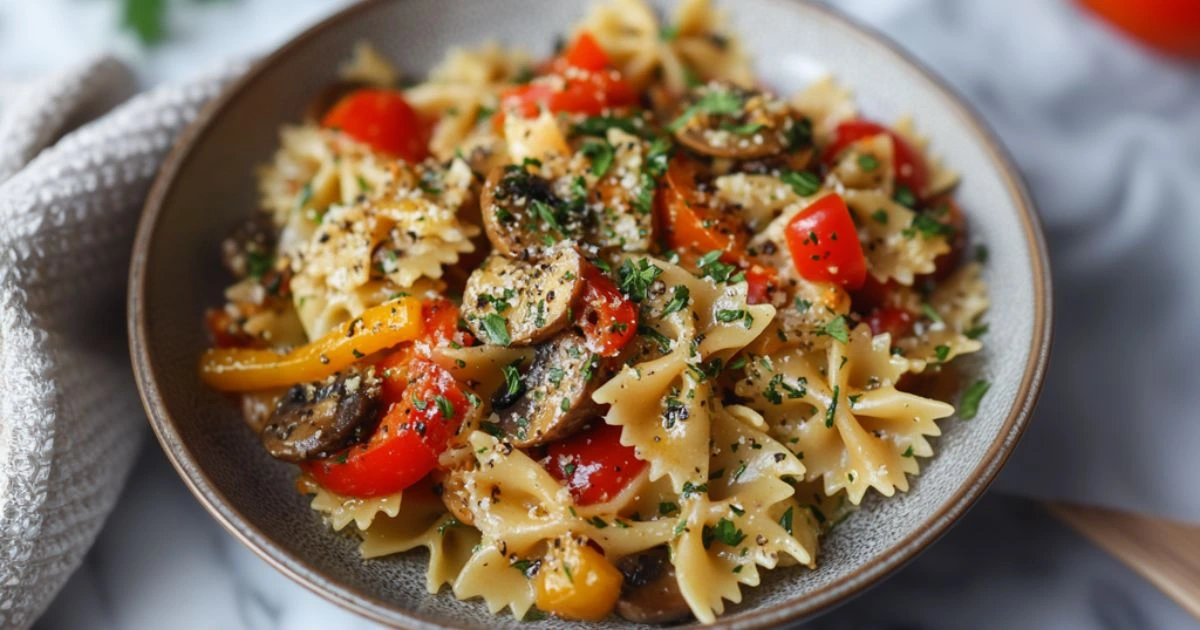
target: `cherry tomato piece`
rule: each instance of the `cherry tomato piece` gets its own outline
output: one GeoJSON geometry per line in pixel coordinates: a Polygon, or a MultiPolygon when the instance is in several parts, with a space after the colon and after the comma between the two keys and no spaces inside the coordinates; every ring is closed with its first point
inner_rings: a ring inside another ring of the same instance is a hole
{"type": "Polygon", "coordinates": [[[851,120],[840,124],[836,129],[834,141],[826,149],[823,155],[823,161],[827,164],[831,163],[850,145],[864,138],[881,134],[887,134],[893,140],[894,160],[893,170],[896,183],[906,187],[919,199],[929,182],[929,172],[922,155],[897,133],[882,125],[864,120],[851,120]]]}
{"type": "Polygon", "coordinates": [[[546,465],[548,471],[558,480],[566,483],[577,504],[590,505],[605,502],[617,496],[646,467],[646,462],[636,458],[634,448],[620,445],[621,427],[600,422],[592,427],[548,446],[546,465]]]}
{"type": "Polygon", "coordinates": [[[417,113],[398,91],[367,88],[354,91],[341,99],[329,111],[322,120],[322,126],[337,129],[380,152],[387,153],[411,162],[417,162],[428,156],[428,143],[429,131],[417,113]]]}
{"type": "Polygon", "coordinates": [[[583,332],[588,350],[605,357],[615,356],[636,334],[638,315],[637,307],[624,295],[610,278],[593,265],[585,263],[583,271],[585,287],[580,296],[576,311],[580,313],[577,321],[583,332]]]}
{"type": "Polygon", "coordinates": [[[415,484],[436,468],[438,457],[458,427],[470,406],[465,393],[449,372],[427,359],[415,358],[408,365],[409,382],[400,401],[392,405],[369,441],[326,459],[302,464],[302,468],[321,486],[340,495],[367,498],[397,493],[415,484]]]}
{"type": "Polygon", "coordinates": [[[581,32],[564,52],[561,59],[569,66],[594,72],[602,71],[610,65],[610,61],[606,52],[592,35],[587,32],[581,32]]]}
{"type": "Polygon", "coordinates": [[[867,277],[866,260],[858,237],[856,228],[844,200],[838,194],[831,194],[820,198],[794,217],[785,229],[786,239],[796,268],[800,275],[811,281],[835,283],[852,290],[862,287],[867,277]]]}
{"type": "MultiPolygon", "coordinates": [[[[593,36],[586,32],[579,35],[570,47],[544,67],[548,74],[557,76],[558,80],[537,80],[526,85],[510,88],[501,94],[502,110],[513,110],[528,118],[537,116],[543,108],[553,113],[571,113],[597,115],[610,108],[633,105],[638,102],[638,94],[616,71],[611,69],[608,56],[593,36]]],[[[502,125],[502,116],[497,116],[495,124],[502,125]]]]}

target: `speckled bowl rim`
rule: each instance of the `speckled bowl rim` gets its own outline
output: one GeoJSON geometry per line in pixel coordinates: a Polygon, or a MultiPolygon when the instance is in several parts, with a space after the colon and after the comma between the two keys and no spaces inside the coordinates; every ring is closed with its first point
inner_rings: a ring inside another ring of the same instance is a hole
{"type": "MultiPolygon", "coordinates": [[[[876,54],[890,55],[919,79],[927,80],[972,131],[1017,204],[1022,228],[1033,259],[1034,323],[1031,351],[1010,414],[983,458],[960,489],[914,532],[856,570],[815,590],[799,593],[784,603],[747,610],[718,619],[714,627],[766,628],[810,617],[850,600],[914,558],[945,533],[982,496],[1011,454],[1023,434],[1040,394],[1052,344],[1052,303],[1049,261],[1041,225],[1028,191],[1005,148],[975,111],[941,79],[881,33],[829,8],[803,0],[797,0],[843,24],[876,54]]],[[[134,376],[150,423],[169,460],[197,499],[228,531],[270,565],[313,592],[346,609],[383,624],[432,629],[446,628],[439,621],[380,599],[366,596],[322,574],[320,570],[280,547],[246,519],[213,484],[183,442],[168,411],[152,367],[146,320],[146,263],[164,203],[177,177],[188,163],[194,146],[216,120],[229,111],[252,83],[260,79],[297,48],[357,14],[393,0],[363,0],[330,15],[268,55],[201,109],[194,121],[179,136],[156,177],[145,204],[134,241],[128,289],[128,331],[134,376]]]]}

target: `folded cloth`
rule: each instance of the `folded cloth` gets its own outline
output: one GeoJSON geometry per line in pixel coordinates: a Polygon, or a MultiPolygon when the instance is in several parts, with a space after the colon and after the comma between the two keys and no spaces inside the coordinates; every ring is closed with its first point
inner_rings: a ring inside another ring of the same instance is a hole
{"type": "Polygon", "coordinates": [[[134,226],[150,184],[174,137],[240,68],[233,68],[186,84],[158,89],[132,99],[95,122],[84,124],[133,94],[135,82],[128,68],[112,59],[99,59],[15,92],[8,90],[0,104],[0,600],[0,628],[29,626],[79,563],[117,499],[142,438],[144,421],[132,382],[124,333],[125,287],[134,226]]]}

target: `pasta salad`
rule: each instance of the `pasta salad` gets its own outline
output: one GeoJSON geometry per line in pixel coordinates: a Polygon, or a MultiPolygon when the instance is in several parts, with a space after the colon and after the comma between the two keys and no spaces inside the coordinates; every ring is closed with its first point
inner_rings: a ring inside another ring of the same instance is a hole
{"type": "Polygon", "coordinates": [[[887,497],[907,490],[947,416],[972,416],[988,385],[980,380],[957,392],[934,386],[960,356],[980,351],[988,299],[979,256],[968,255],[966,220],[952,193],[958,177],[930,155],[910,120],[884,125],[862,117],[848,91],[826,78],[788,99],[757,82],[740,39],[706,0],[682,0],[670,20],[662,20],[641,0],[609,0],[595,5],[546,60],[494,44],[452,50],[422,82],[406,82],[389,62],[364,43],[341,70],[341,81],[313,97],[305,121],[281,129],[278,151],[259,173],[261,207],[222,244],[222,260],[234,278],[222,304],[205,315],[213,346],[200,359],[200,375],[211,388],[237,395],[245,417],[271,457],[297,465],[299,489],[332,528],[357,534],[364,559],[428,548],[427,587],[525,618],[543,613],[586,621],[616,615],[639,623],[712,622],[769,568],[795,564],[816,567],[820,537],[873,491],[887,497]]]}

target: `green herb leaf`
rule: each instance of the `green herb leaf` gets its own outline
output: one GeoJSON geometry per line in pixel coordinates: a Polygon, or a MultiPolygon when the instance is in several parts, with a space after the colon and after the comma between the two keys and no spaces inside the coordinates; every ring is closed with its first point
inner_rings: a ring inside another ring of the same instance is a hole
{"type": "Polygon", "coordinates": [[[808,171],[788,171],[780,174],[780,180],[785,184],[791,187],[796,194],[802,196],[810,196],[818,192],[821,186],[821,182],[817,175],[808,171]]]}
{"type": "Polygon", "coordinates": [[[599,178],[604,177],[611,167],[614,160],[614,149],[607,141],[589,140],[581,147],[580,152],[592,162],[591,171],[593,175],[599,178]]]}
{"type": "Polygon", "coordinates": [[[659,515],[666,516],[679,512],[679,506],[672,502],[660,502],[658,508],[659,515]]]}
{"type": "Polygon", "coordinates": [[[161,41],[165,34],[166,20],[166,0],[124,0],[124,9],[122,18],[124,26],[129,27],[144,45],[152,45],[161,41]]]}
{"type": "Polygon", "coordinates": [[[839,398],[840,398],[840,385],[835,385],[833,389],[831,402],[826,411],[825,416],[825,424],[826,428],[832,428],[835,422],[839,398]]]}
{"type": "Polygon", "coordinates": [[[985,323],[981,323],[973,326],[964,332],[964,336],[970,339],[978,339],[987,333],[989,329],[989,325],[985,323]]]}
{"type": "Polygon", "coordinates": [[[962,395],[960,400],[959,417],[964,420],[971,420],[977,415],[980,402],[991,386],[986,380],[977,380],[970,385],[962,395]]]}
{"type": "Polygon", "coordinates": [[[739,112],[743,105],[741,97],[731,92],[724,90],[712,90],[705,94],[678,117],[668,125],[667,129],[672,132],[678,131],[694,116],[699,113],[719,115],[724,114],[735,114],[739,112]]]}
{"type": "Polygon", "coordinates": [[[868,154],[862,154],[858,156],[857,161],[858,166],[864,171],[872,171],[879,167],[880,164],[878,159],[874,155],[868,154]]]}
{"type": "Polygon", "coordinates": [[[503,316],[493,313],[484,316],[482,320],[483,328],[489,340],[498,345],[507,346],[511,344],[511,339],[507,327],[507,322],[503,316]]]}
{"type": "Polygon", "coordinates": [[[911,209],[916,207],[917,201],[914,194],[907,186],[901,185],[897,185],[893,198],[894,201],[911,209]]]}
{"type": "Polygon", "coordinates": [[[828,323],[818,331],[817,335],[822,335],[829,336],[842,343],[849,343],[849,331],[845,316],[839,315],[828,323]]]}
{"type": "Polygon", "coordinates": [[[455,415],[455,409],[453,404],[444,396],[439,394],[434,396],[434,400],[443,418],[448,420],[453,418],[455,415]]]}
{"type": "Polygon", "coordinates": [[[690,291],[688,287],[684,285],[676,285],[673,290],[673,297],[664,308],[661,315],[664,317],[670,314],[680,311],[687,306],[690,299],[690,291]]]}
{"type": "Polygon", "coordinates": [[[505,379],[507,395],[511,397],[516,395],[519,391],[521,386],[520,374],[515,365],[510,364],[502,367],[502,371],[505,379]]]}
{"type": "Polygon", "coordinates": [[[618,270],[618,287],[636,303],[646,299],[648,289],[662,273],[662,269],[643,258],[636,263],[626,259],[618,270]]]}
{"type": "Polygon", "coordinates": [[[944,363],[949,356],[951,349],[948,345],[940,344],[935,347],[935,355],[937,363],[944,363]]]}
{"type": "Polygon", "coordinates": [[[735,547],[741,543],[746,538],[746,534],[735,525],[733,521],[727,518],[721,518],[714,527],[705,526],[702,531],[702,541],[705,548],[709,548],[714,541],[720,542],[731,547],[735,547]]]}
{"type": "Polygon", "coordinates": [[[884,225],[888,224],[889,216],[885,209],[878,209],[871,214],[871,218],[877,223],[884,225]]]}
{"type": "Polygon", "coordinates": [[[780,521],[780,525],[786,530],[789,535],[793,535],[793,507],[790,506],[782,515],[780,521]]]}

